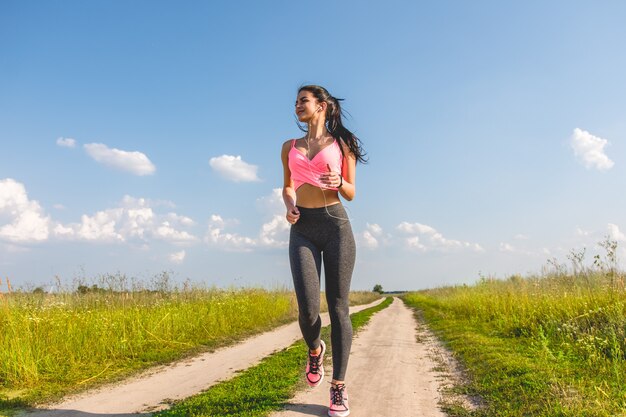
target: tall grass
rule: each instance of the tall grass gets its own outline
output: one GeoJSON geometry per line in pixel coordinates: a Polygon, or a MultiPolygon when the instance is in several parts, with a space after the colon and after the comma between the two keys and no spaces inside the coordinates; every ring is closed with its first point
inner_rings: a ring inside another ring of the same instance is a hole
{"type": "MultiPolygon", "coordinates": [[[[183,288],[172,287],[166,275],[144,287],[133,284],[132,289],[127,289],[123,276],[108,276],[109,283],[103,287],[79,285],[75,291],[64,290],[60,293],[47,294],[42,291],[4,293],[0,298],[0,409],[16,403],[22,404],[48,400],[74,390],[80,390],[103,381],[119,379],[139,369],[180,358],[198,351],[216,347],[297,319],[297,307],[293,293],[287,290],[194,288],[186,284],[183,288]]],[[[350,297],[363,303],[379,298],[378,294],[356,293],[350,297]]]]}
{"type": "Polygon", "coordinates": [[[616,267],[616,243],[608,240],[604,242],[608,254],[605,258],[595,257],[592,266],[583,267],[584,253],[570,253],[571,270],[551,259],[552,268],[541,276],[527,277],[514,276],[506,280],[483,279],[474,286],[458,286],[413,293],[404,298],[408,303],[422,310],[430,323],[459,355],[472,375],[470,389],[486,398],[488,405],[487,409],[476,411],[474,415],[523,416],[608,416],[623,415],[626,405],[626,295],[622,273],[616,267]]]}
{"type": "Polygon", "coordinates": [[[180,356],[181,351],[191,351],[201,346],[212,347],[243,336],[252,331],[258,331],[295,319],[295,310],[291,294],[284,292],[270,292],[259,289],[228,291],[214,290],[164,293],[159,292],[43,295],[38,296],[17,294],[6,298],[0,320],[0,385],[14,390],[27,388],[34,395],[54,392],[66,386],[80,387],[100,379],[113,378],[146,365],[172,360],[180,356]]]}

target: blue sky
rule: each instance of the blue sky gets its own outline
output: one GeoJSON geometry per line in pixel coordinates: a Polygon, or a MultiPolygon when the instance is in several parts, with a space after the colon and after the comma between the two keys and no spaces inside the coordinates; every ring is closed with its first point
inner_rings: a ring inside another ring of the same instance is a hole
{"type": "Polygon", "coordinates": [[[56,275],[64,282],[118,272],[147,281],[166,270],[179,282],[185,279],[220,286],[242,285],[289,286],[291,281],[286,248],[288,228],[280,195],[282,172],[279,155],[283,140],[300,136],[292,110],[299,85],[317,83],[344,100],[348,126],[362,139],[371,162],[357,167],[357,196],[347,205],[359,246],[352,288],[416,289],[475,281],[480,276],[538,273],[551,257],[566,264],[569,251],[587,248],[587,264],[606,235],[626,246],[625,148],[626,128],[626,49],[626,5],[622,2],[533,1],[511,4],[492,1],[287,2],[41,1],[2,1],[0,5],[0,273],[17,285],[50,283],[56,275]]]}

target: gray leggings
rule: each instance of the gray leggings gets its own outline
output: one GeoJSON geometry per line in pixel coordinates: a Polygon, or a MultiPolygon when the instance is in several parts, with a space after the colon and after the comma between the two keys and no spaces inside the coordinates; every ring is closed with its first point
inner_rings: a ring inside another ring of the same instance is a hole
{"type": "Polygon", "coordinates": [[[315,349],[320,346],[321,319],[319,315],[320,305],[320,288],[321,266],[323,259],[326,295],[331,323],[331,335],[333,367],[333,379],[343,381],[345,377],[352,340],[352,327],[349,315],[349,297],[350,285],[356,254],[354,237],[348,217],[341,203],[323,208],[298,208],[300,212],[300,219],[291,226],[289,248],[290,263],[299,310],[299,324],[305,341],[310,349],[315,349]]]}

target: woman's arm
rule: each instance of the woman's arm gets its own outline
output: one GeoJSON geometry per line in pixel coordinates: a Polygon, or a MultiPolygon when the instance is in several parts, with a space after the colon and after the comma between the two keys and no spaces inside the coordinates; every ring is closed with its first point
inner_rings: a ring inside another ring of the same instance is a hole
{"type": "Polygon", "coordinates": [[[355,197],[356,191],[355,183],[356,179],[356,158],[345,145],[344,150],[344,154],[345,156],[343,160],[341,177],[343,177],[343,181],[342,185],[339,189],[340,194],[348,201],[351,201],[355,197]]]}
{"type": "Polygon", "coordinates": [[[291,178],[291,175],[288,164],[288,156],[291,146],[291,140],[288,140],[283,144],[281,152],[281,158],[283,166],[284,179],[282,196],[287,210],[286,218],[289,223],[294,224],[298,220],[300,215],[296,205],[296,193],[293,187],[293,182],[291,178]]]}
{"type": "Polygon", "coordinates": [[[347,145],[341,142],[344,158],[343,156],[341,178],[339,178],[339,174],[333,173],[330,178],[331,186],[336,187],[341,183],[341,187],[338,190],[341,196],[345,198],[347,201],[351,201],[355,197],[356,189],[355,185],[356,177],[356,158],[347,145]]]}

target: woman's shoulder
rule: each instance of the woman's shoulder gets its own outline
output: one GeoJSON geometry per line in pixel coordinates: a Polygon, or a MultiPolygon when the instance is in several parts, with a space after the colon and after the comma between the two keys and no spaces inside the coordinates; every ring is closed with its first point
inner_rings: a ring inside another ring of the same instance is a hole
{"type": "Polygon", "coordinates": [[[282,145],[282,149],[284,150],[286,149],[290,149],[294,140],[295,139],[289,139],[285,141],[284,141],[282,145]]]}
{"type": "Polygon", "coordinates": [[[284,149],[288,149],[288,150],[293,146],[294,142],[295,142],[301,138],[292,138],[283,142],[282,147],[283,151],[284,149]]]}
{"type": "Polygon", "coordinates": [[[281,149],[281,154],[285,155],[286,156],[290,151],[293,146],[294,142],[298,139],[293,138],[291,139],[289,139],[283,142],[281,149]]]}

